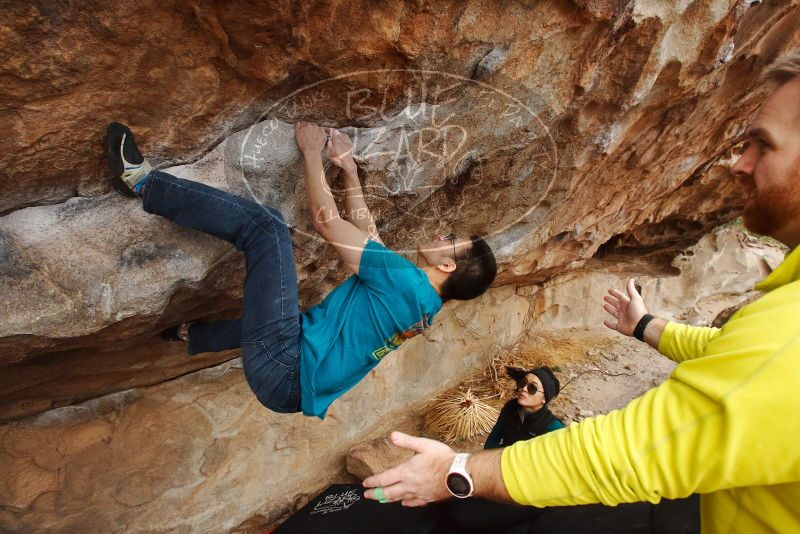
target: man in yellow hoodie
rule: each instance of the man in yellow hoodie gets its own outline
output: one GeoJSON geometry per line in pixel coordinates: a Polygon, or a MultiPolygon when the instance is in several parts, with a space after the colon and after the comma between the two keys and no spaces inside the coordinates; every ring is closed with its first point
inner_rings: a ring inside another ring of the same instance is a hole
{"type": "Polygon", "coordinates": [[[800,532],[800,245],[800,52],[798,48],[765,71],[764,80],[776,86],[754,118],[743,153],[731,170],[749,181],[755,191],[745,207],[744,222],[749,229],[778,239],[792,249],[782,264],[756,287],[766,295],[739,310],[722,329],[687,326],[650,316],[631,280],[625,293],[611,290],[604,306],[611,316],[608,327],[645,341],[680,364],[665,382],[618,410],[506,448],[465,456],[440,443],[393,432],[393,443],[419,453],[406,463],[365,480],[366,497],[416,506],[449,497],[474,495],[539,507],[593,503],[615,504],[701,494],[701,520],[703,533],[800,532]]]}

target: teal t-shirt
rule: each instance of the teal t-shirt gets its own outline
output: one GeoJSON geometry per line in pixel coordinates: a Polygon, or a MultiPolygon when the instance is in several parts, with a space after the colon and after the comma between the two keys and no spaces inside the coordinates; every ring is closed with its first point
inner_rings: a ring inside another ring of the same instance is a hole
{"type": "Polygon", "coordinates": [[[374,241],[368,241],[361,257],[358,275],[352,276],[331,292],[322,302],[303,313],[301,320],[302,325],[300,371],[302,412],[306,415],[324,417],[327,409],[332,402],[355,385],[390,352],[397,349],[404,341],[420,333],[431,324],[433,317],[442,307],[442,301],[421,269],[395,252],[374,241]]]}

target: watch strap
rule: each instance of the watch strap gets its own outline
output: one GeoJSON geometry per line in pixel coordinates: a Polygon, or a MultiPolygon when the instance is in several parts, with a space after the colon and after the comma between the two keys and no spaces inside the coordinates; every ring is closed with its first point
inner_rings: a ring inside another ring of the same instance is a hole
{"type": "Polygon", "coordinates": [[[466,464],[469,457],[469,453],[457,453],[451,465],[450,472],[462,472],[466,473],[466,464]]]}

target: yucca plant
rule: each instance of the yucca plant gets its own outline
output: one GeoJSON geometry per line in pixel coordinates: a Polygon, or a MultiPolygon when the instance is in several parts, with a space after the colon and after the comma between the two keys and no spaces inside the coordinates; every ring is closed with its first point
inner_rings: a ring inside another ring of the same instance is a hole
{"type": "Polygon", "coordinates": [[[470,391],[455,391],[449,390],[437,396],[424,410],[424,422],[427,433],[447,443],[452,443],[473,438],[477,435],[484,434],[491,430],[498,418],[499,411],[481,400],[470,391]]]}

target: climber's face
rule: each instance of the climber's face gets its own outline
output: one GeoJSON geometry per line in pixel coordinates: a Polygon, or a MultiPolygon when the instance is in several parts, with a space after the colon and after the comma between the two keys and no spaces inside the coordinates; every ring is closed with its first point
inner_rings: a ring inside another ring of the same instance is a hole
{"type": "Polygon", "coordinates": [[[753,121],[743,153],[732,168],[732,172],[744,178],[753,189],[753,193],[746,203],[743,215],[745,226],[753,232],[771,236],[792,248],[800,244],[800,78],[784,84],[772,93],[761,107],[753,121]]]}
{"type": "Polygon", "coordinates": [[[419,244],[417,247],[418,258],[416,264],[420,267],[436,267],[445,272],[451,272],[455,270],[458,258],[464,257],[472,244],[470,239],[459,238],[452,234],[436,236],[433,240],[419,244]]]}

